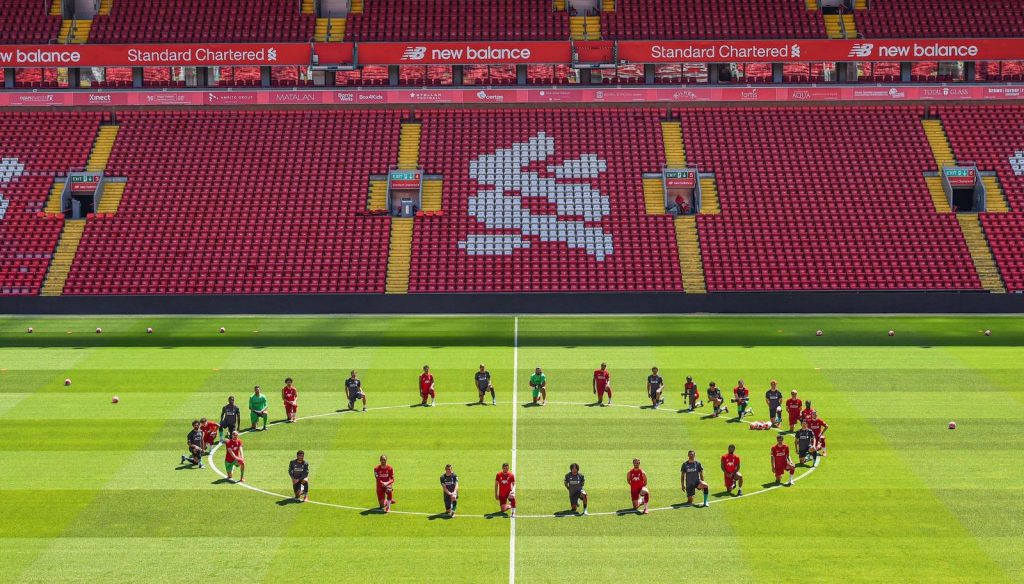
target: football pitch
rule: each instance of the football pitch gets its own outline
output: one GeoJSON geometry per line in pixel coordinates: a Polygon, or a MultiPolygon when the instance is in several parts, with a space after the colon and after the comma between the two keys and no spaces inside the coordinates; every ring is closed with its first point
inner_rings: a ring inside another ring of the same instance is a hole
{"type": "Polygon", "coordinates": [[[413,582],[731,582],[808,581],[1024,582],[1024,319],[1012,317],[801,316],[729,317],[391,317],[162,317],[0,318],[0,582],[192,581],[413,582]],[[769,418],[763,397],[770,380],[810,401],[828,425],[828,454],[816,467],[798,466],[794,486],[776,486],[768,455],[777,431],[751,431],[747,422],[769,418]],[[224,448],[217,447],[203,470],[179,464],[192,419],[217,417],[229,394],[235,396],[248,426],[247,402],[255,384],[269,397],[271,424],[265,432],[244,432],[245,486],[224,479],[224,448]],[[691,374],[702,392],[715,380],[729,399],[739,378],[750,386],[754,415],[740,422],[731,413],[713,419],[710,406],[686,413],[680,391],[691,374]],[[711,494],[708,508],[685,506],[678,469],[691,448],[703,464],[711,494]],[[389,515],[378,512],[372,470],[383,453],[396,472],[395,504],[389,515]],[[493,477],[507,461],[517,474],[517,518],[497,513],[493,477]],[[626,474],[634,457],[641,459],[651,490],[651,514],[633,514],[626,474]],[[562,478],[575,461],[586,478],[590,516],[572,516],[562,478]],[[286,466],[300,448],[310,463],[310,503],[294,502],[286,466]],[[725,494],[719,458],[735,443],[745,479],[743,497],[725,494]],[[461,480],[458,514],[446,519],[438,479],[449,463],[461,480]],[[590,379],[601,362],[609,363],[615,406],[596,407],[590,379]],[[356,369],[368,399],[367,412],[348,412],[341,384],[356,369]],[[481,363],[491,372],[498,405],[478,405],[472,376],[481,363]],[[666,380],[665,406],[646,408],[645,379],[654,365],[666,380]],[[299,406],[297,424],[285,424],[280,392],[285,377],[294,377],[299,406]],[[421,408],[416,379],[426,363],[436,378],[437,407],[421,408]],[[548,405],[532,408],[527,378],[538,365],[548,378],[548,405]]]}

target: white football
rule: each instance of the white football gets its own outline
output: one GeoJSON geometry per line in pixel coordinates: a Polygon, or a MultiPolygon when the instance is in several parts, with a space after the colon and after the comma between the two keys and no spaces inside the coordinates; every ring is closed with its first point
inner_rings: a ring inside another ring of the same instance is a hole
{"type": "Polygon", "coordinates": [[[819,329],[819,330],[816,331],[816,336],[820,337],[823,335],[823,331],[819,329]]]}
{"type": "Polygon", "coordinates": [[[950,421],[948,427],[952,430],[956,429],[957,426],[955,422],[954,421],[950,421]]]}
{"type": "MultiPolygon", "coordinates": [[[[991,336],[991,330],[987,329],[984,331],[984,335],[987,336],[991,336]]],[[[30,331],[31,333],[31,330],[30,331]]]]}
{"type": "Polygon", "coordinates": [[[70,386],[72,383],[69,377],[64,380],[64,385],[66,386],[70,386]]]}
{"type": "Polygon", "coordinates": [[[98,327],[97,327],[95,331],[97,335],[98,334],[102,333],[102,328],[98,327]]]}
{"type": "Polygon", "coordinates": [[[34,331],[33,327],[28,327],[27,329],[27,333],[31,334],[31,333],[35,332],[34,331]]]}
{"type": "Polygon", "coordinates": [[[146,331],[148,335],[153,333],[153,329],[151,327],[147,327],[146,331]]]}
{"type": "Polygon", "coordinates": [[[227,330],[223,327],[220,327],[219,332],[221,333],[225,333],[226,331],[227,330]]]}
{"type": "Polygon", "coordinates": [[[113,396],[112,399],[112,403],[115,404],[119,403],[119,397],[117,396],[113,396]]]}
{"type": "Polygon", "coordinates": [[[891,337],[892,337],[895,335],[895,331],[893,330],[889,330],[888,332],[888,336],[891,337]]]}

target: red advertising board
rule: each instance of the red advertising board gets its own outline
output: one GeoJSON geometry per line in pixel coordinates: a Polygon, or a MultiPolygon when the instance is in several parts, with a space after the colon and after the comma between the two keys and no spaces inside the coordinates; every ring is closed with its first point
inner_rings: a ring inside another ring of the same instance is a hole
{"type": "Polygon", "coordinates": [[[508,64],[569,63],[571,58],[570,43],[566,41],[497,41],[493,42],[435,42],[413,43],[358,43],[358,64],[438,64],[447,65],[470,64],[508,64]]]}

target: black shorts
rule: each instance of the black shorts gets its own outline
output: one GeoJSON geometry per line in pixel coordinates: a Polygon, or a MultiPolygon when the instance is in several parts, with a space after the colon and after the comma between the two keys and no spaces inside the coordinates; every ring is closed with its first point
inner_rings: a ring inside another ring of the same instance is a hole
{"type": "Polygon", "coordinates": [[[801,449],[798,451],[798,455],[800,459],[804,459],[808,457],[810,454],[810,450],[811,449],[807,448],[805,449],[801,449]]]}
{"type": "Polygon", "coordinates": [[[482,387],[478,386],[478,392],[482,395],[487,393],[492,390],[490,386],[482,387]]]}
{"type": "Polygon", "coordinates": [[[363,392],[359,391],[354,394],[348,396],[348,400],[350,404],[353,404],[356,400],[363,399],[365,398],[365,394],[363,392]]]}
{"type": "Polygon", "coordinates": [[[686,484],[686,494],[688,498],[692,498],[695,494],[698,489],[699,482],[694,484],[686,484]]]}
{"type": "Polygon", "coordinates": [[[781,412],[779,412],[777,408],[781,407],[781,403],[773,403],[769,402],[770,414],[772,418],[781,417],[781,412]]]}
{"type": "Polygon", "coordinates": [[[721,401],[722,399],[721,395],[719,394],[713,394],[709,393],[707,398],[711,401],[721,401]]]}
{"type": "Polygon", "coordinates": [[[236,423],[221,423],[221,429],[225,431],[228,436],[230,436],[232,432],[236,430],[236,423]]]}
{"type": "Polygon", "coordinates": [[[202,454],[204,450],[202,445],[190,444],[189,443],[189,448],[191,453],[200,455],[202,454]]]}
{"type": "Polygon", "coordinates": [[[444,506],[446,511],[450,511],[452,508],[452,500],[451,496],[446,493],[447,494],[443,494],[443,496],[444,506]]]}
{"type": "Polygon", "coordinates": [[[570,507],[576,507],[579,505],[579,501],[581,497],[586,496],[586,491],[583,489],[578,490],[580,491],[574,492],[570,491],[569,495],[570,507]]]}

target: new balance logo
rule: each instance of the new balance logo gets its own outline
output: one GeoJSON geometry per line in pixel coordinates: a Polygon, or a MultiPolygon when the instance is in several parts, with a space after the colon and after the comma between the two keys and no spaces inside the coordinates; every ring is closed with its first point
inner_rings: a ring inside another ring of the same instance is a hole
{"type": "Polygon", "coordinates": [[[873,52],[874,44],[870,43],[856,43],[849,52],[848,57],[861,58],[866,58],[871,56],[873,52]]]}
{"type": "Polygon", "coordinates": [[[408,46],[404,51],[400,59],[407,62],[409,60],[414,61],[422,60],[425,56],[426,52],[426,47],[422,46],[408,46]]]}

